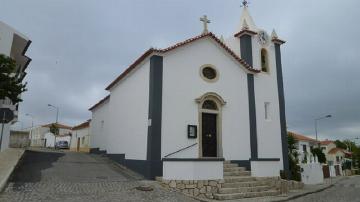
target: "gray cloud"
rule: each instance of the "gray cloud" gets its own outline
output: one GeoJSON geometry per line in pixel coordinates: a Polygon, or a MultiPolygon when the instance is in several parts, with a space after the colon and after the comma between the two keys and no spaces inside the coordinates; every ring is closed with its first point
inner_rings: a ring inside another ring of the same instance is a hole
{"type": "MultiPolygon", "coordinates": [[[[31,120],[23,114],[30,113],[37,117],[37,123],[45,123],[55,120],[55,112],[46,105],[50,103],[60,107],[60,121],[72,125],[91,118],[87,108],[106,95],[104,88],[140,54],[149,47],[164,47],[200,33],[202,28],[198,18],[206,13],[212,21],[209,29],[219,35],[228,36],[232,34],[238,22],[241,10],[239,0],[220,1],[216,0],[181,1],[156,0],[152,1],[138,0],[118,1],[114,0],[103,2],[92,0],[80,0],[76,1],[64,0],[51,1],[43,0],[24,1],[18,0],[0,0],[0,20],[11,25],[31,38],[33,42],[27,54],[34,59],[29,67],[27,78],[29,91],[23,94],[24,102],[21,106],[21,121],[28,126],[31,120]]],[[[355,0],[339,1],[335,0],[299,1],[274,0],[270,1],[250,1],[250,11],[257,25],[270,31],[275,27],[280,37],[288,41],[282,48],[288,127],[291,130],[314,136],[314,118],[331,113],[333,118],[319,122],[319,134],[321,138],[346,138],[360,136],[360,81],[358,77],[360,73],[360,43],[359,39],[360,27],[355,25],[360,18],[360,2],[355,0]]]]}

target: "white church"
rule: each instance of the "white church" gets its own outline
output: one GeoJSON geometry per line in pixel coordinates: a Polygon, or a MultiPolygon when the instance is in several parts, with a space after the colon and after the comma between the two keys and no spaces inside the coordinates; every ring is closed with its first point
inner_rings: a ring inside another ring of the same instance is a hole
{"type": "Polygon", "coordinates": [[[280,47],[286,41],[280,40],[275,32],[269,33],[256,26],[245,4],[239,22],[232,35],[225,39],[208,31],[207,26],[210,22],[205,15],[201,20],[204,25],[203,33],[162,49],[151,48],[145,52],[111,83],[105,88],[110,94],[90,108],[92,113],[91,132],[91,147],[93,152],[105,152],[110,158],[150,179],[160,175],[165,179],[190,180],[223,179],[226,166],[223,164],[235,165],[246,168],[252,177],[273,177],[280,176],[280,170],[288,174],[287,140],[283,83],[280,47]]]}

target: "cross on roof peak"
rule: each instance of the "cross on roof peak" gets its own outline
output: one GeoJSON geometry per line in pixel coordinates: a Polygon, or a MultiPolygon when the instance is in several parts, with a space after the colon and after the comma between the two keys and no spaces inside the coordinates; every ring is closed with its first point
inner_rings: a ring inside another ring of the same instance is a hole
{"type": "Polygon", "coordinates": [[[207,18],[207,15],[204,15],[204,16],[200,18],[200,21],[204,22],[203,23],[204,28],[203,29],[203,34],[209,33],[208,32],[208,25],[211,21],[207,18]]]}

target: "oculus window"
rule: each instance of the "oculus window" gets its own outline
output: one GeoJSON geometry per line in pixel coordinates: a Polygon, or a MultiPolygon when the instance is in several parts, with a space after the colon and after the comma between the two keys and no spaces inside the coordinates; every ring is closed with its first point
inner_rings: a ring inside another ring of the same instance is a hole
{"type": "Polygon", "coordinates": [[[215,67],[214,67],[211,65],[203,65],[200,69],[200,74],[202,78],[206,81],[210,82],[214,82],[217,81],[219,74],[215,67]]]}

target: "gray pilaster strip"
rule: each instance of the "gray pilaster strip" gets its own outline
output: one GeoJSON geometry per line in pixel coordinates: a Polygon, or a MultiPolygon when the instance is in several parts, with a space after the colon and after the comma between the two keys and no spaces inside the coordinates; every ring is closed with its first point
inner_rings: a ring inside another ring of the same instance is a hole
{"type": "MultiPolygon", "coordinates": [[[[256,112],[255,98],[254,79],[254,78],[253,74],[247,74],[248,90],[249,112],[250,132],[250,136],[251,158],[253,159],[258,158],[258,154],[257,133],[256,112]]],[[[240,37],[240,44],[241,56],[248,64],[252,66],[253,65],[252,48],[252,37],[249,35],[244,35],[240,37]]]]}
{"type": "Polygon", "coordinates": [[[153,178],[156,176],[162,176],[161,151],[161,131],[162,109],[162,98],[163,64],[163,57],[154,55],[150,59],[149,97],[149,112],[148,117],[149,121],[147,141],[147,157],[149,173],[147,177],[149,178],[153,178]]]}
{"type": "Polygon", "coordinates": [[[249,35],[244,35],[240,37],[240,44],[241,58],[243,59],[251,66],[253,65],[252,48],[252,37],[249,35]]]}
{"type": "Polygon", "coordinates": [[[282,146],[283,159],[283,163],[284,169],[287,174],[288,177],[290,178],[291,173],[289,169],[288,152],[288,148],[287,133],[286,124],[285,103],[284,93],[283,82],[282,68],[281,59],[281,55],[280,44],[275,44],[275,48],[276,66],[277,77],[278,91],[279,106],[280,116],[281,136],[282,146]]]}
{"type": "Polygon", "coordinates": [[[257,131],[256,112],[255,99],[254,82],[254,78],[252,74],[247,74],[248,88],[249,111],[250,133],[250,137],[251,155],[251,159],[255,159],[258,158],[258,152],[257,135],[257,131]]]}

